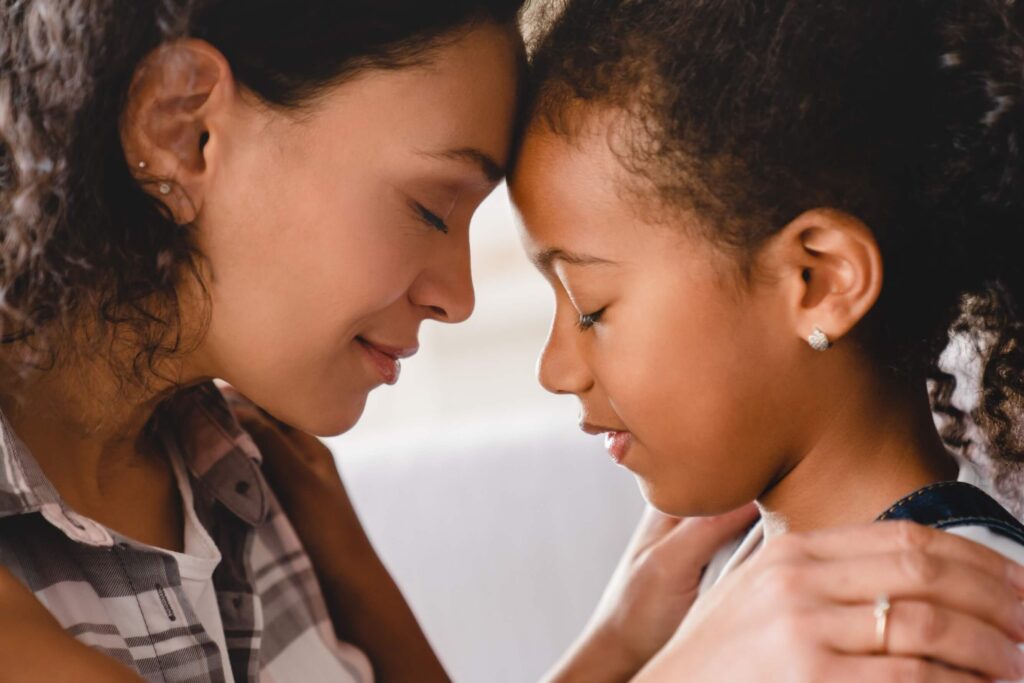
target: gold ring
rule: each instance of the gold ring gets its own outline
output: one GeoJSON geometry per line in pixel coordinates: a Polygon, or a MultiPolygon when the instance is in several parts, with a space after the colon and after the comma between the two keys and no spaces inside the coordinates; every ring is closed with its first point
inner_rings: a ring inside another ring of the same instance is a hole
{"type": "Polygon", "coordinates": [[[876,598],[874,606],[874,614],[876,622],[876,639],[877,651],[881,653],[886,653],[887,649],[886,645],[889,616],[891,609],[891,603],[888,595],[882,594],[876,598]]]}

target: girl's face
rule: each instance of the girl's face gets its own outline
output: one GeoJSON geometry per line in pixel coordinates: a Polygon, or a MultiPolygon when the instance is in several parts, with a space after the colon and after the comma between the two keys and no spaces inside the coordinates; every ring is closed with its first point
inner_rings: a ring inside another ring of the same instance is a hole
{"type": "Polygon", "coordinates": [[[591,134],[569,142],[536,126],[526,136],[511,191],[523,223],[526,250],[554,290],[556,305],[550,334],[539,362],[539,380],[550,392],[576,394],[581,404],[581,429],[604,436],[612,457],[637,475],[647,499],[664,511],[680,515],[709,514],[726,511],[755,498],[786,472],[800,446],[788,425],[799,422],[799,359],[806,350],[773,320],[781,319],[780,300],[768,274],[750,283],[743,282],[732,261],[697,235],[695,226],[677,218],[658,226],[645,220],[629,193],[621,192],[626,175],[602,134],[591,134]]]}
{"type": "Polygon", "coordinates": [[[206,173],[202,204],[195,221],[212,308],[209,330],[191,361],[200,375],[221,377],[281,419],[318,435],[336,434],[351,427],[361,414],[369,390],[397,380],[397,359],[415,353],[420,324],[428,318],[454,324],[468,318],[474,306],[468,234],[471,215],[503,176],[513,124],[521,43],[512,29],[484,25],[433,52],[429,64],[387,71],[372,71],[332,89],[310,112],[291,116],[265,110],[243,95],[232,96],[205,149],[206,173]]]}

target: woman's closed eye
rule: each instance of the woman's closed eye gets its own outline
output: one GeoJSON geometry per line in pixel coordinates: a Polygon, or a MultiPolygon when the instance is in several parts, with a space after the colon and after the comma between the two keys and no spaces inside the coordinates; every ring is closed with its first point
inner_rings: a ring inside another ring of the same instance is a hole
{"type": "Polygon", "coordinates": [[[449,228],[444,219],[429,210],[423,205],[418,202],[413,201],[412,204],[419,218],[426,224],[444,234],[448,234],[449,228]]]}
{"type": "Polygon", "coordinates": [[[578,326],[581,331],[586,331],[590,329],[599,322],[606,310],[606,308],[602,308],[592,313],[586,314],[581,314],[579,317],[578,326]]]}

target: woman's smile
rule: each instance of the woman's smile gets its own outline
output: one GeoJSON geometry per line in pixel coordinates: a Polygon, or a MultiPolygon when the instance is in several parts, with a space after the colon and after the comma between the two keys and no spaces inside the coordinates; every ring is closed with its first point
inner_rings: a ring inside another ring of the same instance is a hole
{"type": "Polygon", "coordinates": [[[372,342],[362,337],[357,337],[356,340],[364,351],[366,356],[374,368],[380,375],[385,384],[393,385],[398,382],[401,371],[401,360],[412,356],[419,350],[417,345],[409,346],[404,348],[384,345],[372,342]]]}

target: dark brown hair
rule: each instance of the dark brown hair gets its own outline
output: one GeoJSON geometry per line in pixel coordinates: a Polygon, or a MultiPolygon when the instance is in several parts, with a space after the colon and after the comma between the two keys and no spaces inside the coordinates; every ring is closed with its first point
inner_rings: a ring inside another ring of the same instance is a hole
{"type": "Polygon", "coordinates": [[[977,417],[995,451],[1006,458],[1024,459],[1021,412],[1024,389],[1024,150],[1024,3],[1003,0],[570,0],[535,42],[527,125],[543,125],[565,136],[575,136],[594,109],[620,111],[615,150],[645,195],[663,209],[695,211],[708,227],[706,236],[736,255],[744,273],[765,241],[806,209],[829,206],[859,217],[873,229],[885,259],[886,279],[880,299],[860,330],[860,339],[893,374],[932,380],[935,406],[955,419],[945,435],[953,445],[965,446],[962,416],[950,401],[956,382],[938,363],[953,334],[967,335],[977,343],[983,362],[982,395],[977,417]]]}
{"type": "Polygon", "coordinates": [[[130,371],[141,379],[161,358],[180,350],[182,323],[176,288],[180,277],[197,273],[192,228],[173,224],[163,206],[143,191],[128,171],[117,127],[135,68],[146,55],[163,42],[187,36],[205,39],[224,53],[238,82],[267,105],[294,110],[360,70],[401,68],[429,59],[432,50],[480,22],[514,23],[524,0],[449,0],[441,3],[405,0],[0,0],[0,335],[6,343],[24,342],[36,351],[36,362],[53,364],[62,347],[83,322],[100,332],[104,344],[113,328],[130,333],[138,351],[130,371]]]}

